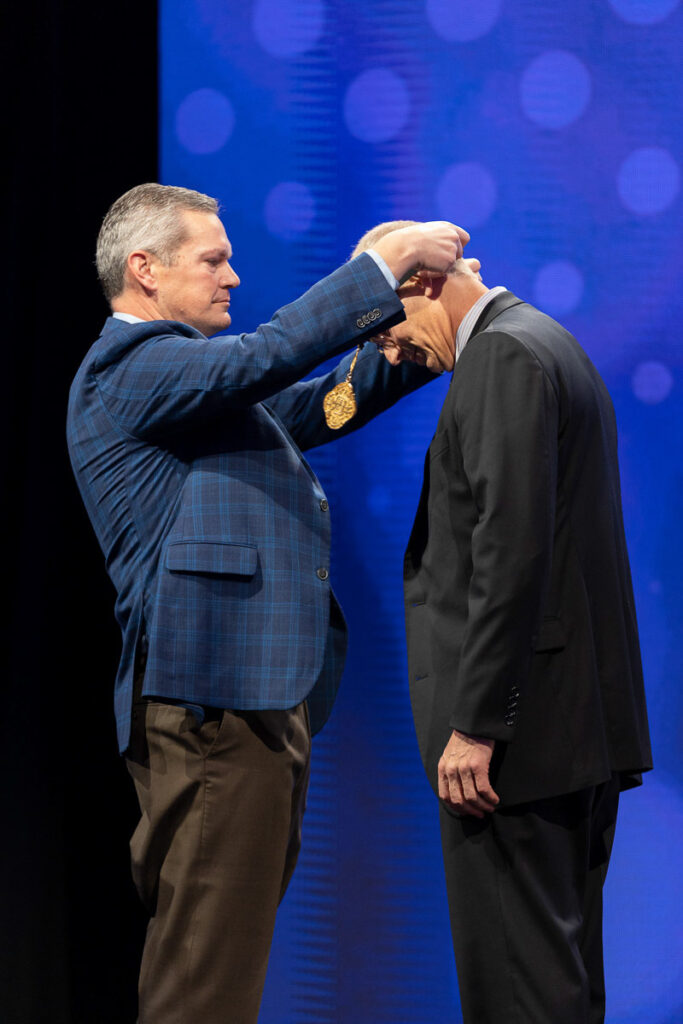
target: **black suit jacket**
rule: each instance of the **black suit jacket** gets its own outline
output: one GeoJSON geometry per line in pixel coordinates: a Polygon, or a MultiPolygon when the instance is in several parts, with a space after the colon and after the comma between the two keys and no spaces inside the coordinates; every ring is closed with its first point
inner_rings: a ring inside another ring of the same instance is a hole
{"type": "Polygon", "coordinates": [[[634,784],[651,761],[635,610],[622,518],[614,409],[603,381],[577,341],[556,322],[508,292],[497,295],[484,311],[459,360],[426,459],[422,494],[405,558],[405,594],[411,698],[422,758],[435,791],[437,764],[453,728],[497,740],[492,769],[493,784],[505,805],[569,792],[608,779],[612,771],[623,773],[624,785],[634,784]]]}

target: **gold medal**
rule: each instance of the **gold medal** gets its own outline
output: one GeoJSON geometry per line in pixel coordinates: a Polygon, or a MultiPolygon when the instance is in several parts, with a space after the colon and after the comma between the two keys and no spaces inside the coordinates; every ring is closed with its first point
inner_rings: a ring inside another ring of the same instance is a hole
{"type": "Polygon", "coordinates": [[[323,406],[326,422],[329,428],[335,430],[340,428],[354,416],[357,409],[354,392],[351,383],[345,380],[336,385],[332,390],[325,395],[323,402],[323,406]]]}
{"type": "Polygon", "coordinates": [[[331,429],[336,430],[341,428],[355,415],[357,408],[355,396],[351,382],[352,376],[362,344],[357,349],[349,369],[344,380],[340,382],[327,393],[323,400],[323,408],[327,425],[331,429]]]}

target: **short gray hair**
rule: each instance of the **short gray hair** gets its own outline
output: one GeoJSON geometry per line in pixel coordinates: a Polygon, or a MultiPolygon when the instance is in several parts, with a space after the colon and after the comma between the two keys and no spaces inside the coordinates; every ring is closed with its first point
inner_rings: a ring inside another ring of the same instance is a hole
{"type": "Polygon", "coordinates": [[[186,237],[186,227],[180,214],[186,209],[218,214],[219,205],[214,198],[190,189],[153,183],[146,183],[132,188],[115,201],[105,216],[97,239],[96,258],[97,273],[106,298],[110,302],[124,290],[126,265],[129,254],[139,249],[153,253],[166,265],[170,265],[175,253],[186,237]]]}

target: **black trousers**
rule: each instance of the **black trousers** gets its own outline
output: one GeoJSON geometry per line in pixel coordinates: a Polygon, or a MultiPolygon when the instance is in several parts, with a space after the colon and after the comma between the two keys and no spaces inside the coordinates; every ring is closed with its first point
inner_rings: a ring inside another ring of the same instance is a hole
{"type": "Polygon", "coordinates": [[[442,840],[451,923],[464,1024],[600,1024],[604,1021],[605,999],[602,945],[602,891],[610,856],[619,800],[619,778],[577,792],[496,811],[482,820],[457,816],[440,807],[442,840]]]}

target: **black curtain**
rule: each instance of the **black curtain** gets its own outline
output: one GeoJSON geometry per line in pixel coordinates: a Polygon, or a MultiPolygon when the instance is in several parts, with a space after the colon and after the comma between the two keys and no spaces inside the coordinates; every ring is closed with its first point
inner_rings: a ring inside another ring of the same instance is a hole
{"type": "Polygon", "coordinates": [[[75,0],[38,0],[12,6],[3,60],[6,153],[3,230],[3,390],[5,470],[4,578],[9,581],[5,598],[1,719],[0,1020],[5,1024],[131,1024],[136,1017],[135,982],[144,924],[128,872],[128,839],[136,820],[135,802],[125,768],[116,751],[111,699],[120,640],[113,616],[113,591],[70,473],[63,433],[69,383],[107,313],[94,270],[94,244],[101,219],[114,198],[136,183],[157,180],[157,3],[120,0],[112,7],[75,0]]]}

